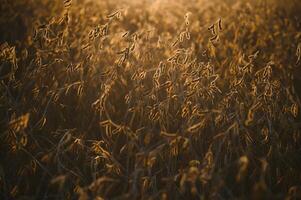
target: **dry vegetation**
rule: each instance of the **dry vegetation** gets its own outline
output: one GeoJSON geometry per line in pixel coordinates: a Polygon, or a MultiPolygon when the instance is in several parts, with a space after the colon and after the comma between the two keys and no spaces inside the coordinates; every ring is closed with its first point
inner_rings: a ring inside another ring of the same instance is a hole
{"type": "Polygon", "coordinates": [[[138,1],[114,0],[95,1],[79,0],[3,0],[0,6],[0,199],[215,199],[297,199],[301,197],[301,140],[300,123],[301,27],[301,4],[298,0],[276,1],[193,0],[189,1],[149,0],[138,1]]]}

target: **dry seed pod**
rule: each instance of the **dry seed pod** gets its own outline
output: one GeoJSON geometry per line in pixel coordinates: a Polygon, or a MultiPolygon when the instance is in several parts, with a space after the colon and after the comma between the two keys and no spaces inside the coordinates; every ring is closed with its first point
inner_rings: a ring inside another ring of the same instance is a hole
{"type": "Polygon", "coordinates": [[[221,32],[222,29],[222,22],[221,17],[218,21],[218,27],[221,32]]]}
{"type": "Polygon", "coordinates": [[[268,141],[269,131],[269,130],[266,126],[262,128],[261,132],[264,137],[264,140],[261,142],[266,143],[268,141]]]}
{"type": "Polygon", "coordinates": [[[131,94],[130,93],[125,96],[125,100],[126,104],[129,104],[131,99],[131,94]]]}
{"type": "Polygon", "coordinates": [[[122,37],[126,37],[129,33],[128,31],[124,33],[123,32],[122,37]]]}
{"type": "Polygon", "coordinates": [[[261,102],[258,102],[250,108],[248,112],[247,118],[245,122],[246,127],[247,126],[250,126],[254,120],[254,116],[255,112],[262,104],[261,102]]]}
{"type": "Polygon", "coordinates": [[[81,85],[79,85],[77,89],[77,94],[78,96],[82,96],[83,92],[83,86],[81,85]]]}
{"type": "Polygon", "coordinates": [[[26,114],[21,116],[9,122],[9,126],[13,131],[18,132],[25,129],[26,128],[27,128],[29,120],[30,114],[28,113],[26,114]]]}
{"type": "Polygon", "coordinates": [[[173,138],[177,137],[177,134],[175,133],[168,133],[164,131],[161,131],[160,134],[161,136],[169,138],[173,138]]]}
{"type": "Polygon", "coordinates": [[[186,106],[182,108],[182,113],[181,114],[182,118],[184,118],[188,116],[189,114],[189,108],[186,106]]]}
{"type": "Polygon", "coordinates": [[[20,144],[24,147],[26,146],[28,142],[28,138],[27,135],[23,134],[22,135],[20,140],[20,144]]]}
{"type": "Polygon", "coordinates": [[[116,18],[120,17],[120,11],[118,10],[114,12],[108,15],[107,14],[107,18],[112,18],[116,16],[118,17],[116,18]]]}
{"type": "Polygon", "coordinates": [[[191,13],[186,13],[184,17],[186,26],[190,25],[189,24],[189,17],[191,13]]]}
{"type": "Polygon", "coordinates": [[[197,132],[197,131],[205,126],[205,121],[206,121],[204,117],[201,121],[191,126],[187,129],[187,132],[191,132],[192,133],[197,132]]]}
{"type": "Polygon", "coordinates": [[[10,195],[13,197],[17,196],[17,195],[19,192],[19,188],[17,185],[13,187],[10,191],[10,195]]]}
{"type": "Polygon", "coordinates": [[[162,84],[158,87],[160,87],[160,89],[165,88],[170,88],[172,86],[172,82],[170,81],[166,81],[166,82],[162,84]]]}
{"type": "Polygon", "coordinates": [[[212,34],[215,35],[216,35],[215,26],[215,24],[213,24],[208,28],[209,32],[210,30],[212,34]]]}
{"type": "Polygon", "coordinates": [[[183,42],[184,40],[184,34],[186,33],[181,33],[179,39],[180,42],[183,42]]]}
{"type": "Polygon", "coordinates": [[[297,59],[296,64],[299,64],[301,57],[301,43],[299,43],[297,47],[296,53],[297,59]]]}
{"type": "Polygon", "coordinates": [[[189,166],[192,167],[199,167],[200,165],[201,164],[199,160],[190,160],[189,162],[189,166]]]}
{"type": "Polygon", "coordinates": [[[191,37],[189,32],[186,32],[185,36],[186,34],[186,39],[189,40],[190,40],[191,37]]]}
{"type": "Polygon", "coordinates": [[[241,158],[240,156],[239,163],[239,171],[236,177],[236,181],[238,181],[238,182],[242,180],[245,177],[249,162],[249,160],[247,156],[242,156],[241,158]]]}
{"type": "Polygon", "coordinates": [[[292,115],[296,118],[298,115],[298,106],[295,102],[294,105],[293,103],[290,110],[292,115]]]}
{"type": "Polygon", "coordinates": [[[99,125],[104,127],[107,126],[111,125],[111,123],[112,125],[111,120],[104,120],[106,121],[99,122],[99,125]]]}
{"type": "Polygon", "coordinates": [[[216,41],[220,38],[219,37],[216,33],[216,35],[212,36],[210,39],[211,42],[216,41]]]}
{"type": "Polygon", "coordinates": [[[253,110],[250,109],[248,112],[247,120],[245,122],[246,127],[247,126],[251,125],[251,123],[252,123],[254,118],[254,114],[253,110]]]}
{"type": "Polygon", "coordinates": [[[64,6],[67,10],[68,9],[70,8],[72,4],[72,0],[64,0],[64,6]]]}

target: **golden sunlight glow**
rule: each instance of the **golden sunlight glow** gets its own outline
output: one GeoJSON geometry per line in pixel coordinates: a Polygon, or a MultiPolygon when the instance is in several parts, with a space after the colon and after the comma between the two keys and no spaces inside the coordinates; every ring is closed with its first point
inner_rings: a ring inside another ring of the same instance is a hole
{"type": "Polygon", "coordinates": [[[301,101],[301,0],[261,0],[31,0],[2,0],[0,7],[0,200],[21,199],[61,200],[148,199],[283,199],[288,200],[301,199],[301,101]]]}

